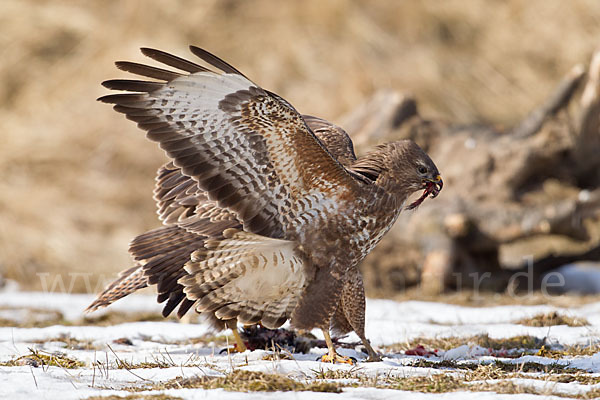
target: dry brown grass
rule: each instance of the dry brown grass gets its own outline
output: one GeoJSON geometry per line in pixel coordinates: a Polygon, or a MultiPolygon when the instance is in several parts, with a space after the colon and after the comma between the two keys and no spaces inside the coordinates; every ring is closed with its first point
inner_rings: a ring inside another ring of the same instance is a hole
{"type": "Polygon", "coordinates": [[[552,370],[546,371],[550,375],[533,375],[526,372],[543,370],[543,366],[535,365],[533,369],[522,365],[511,365],[500,363],[481,365],[472,365],[468,368],[451,365],[443,365],[432,363],[423,367],[445,370],[423,376],[384,375],[368,376],[361,374],[359,369],[353,370],[330,370],[318,372],[312,381],[306,383],[293,380],[281,374],[268,374],[253,371],[235,370],[221,377],[209,376],[198,376],[186,379],[179,377],[169,381],[154,384],[144,388],[134,387],[126,389],[136,392],[150,390],[158,390],[188,388],[196,388],[211,389],[222,388],[229,391],[300,391],[339,392],[346,387],[370,387],[429,393],[444,393],[456,391],[490,391],[507,394],[526,393],[539,393],[532,387],[521,382],[511,381],[515,378],[542,380],[550,383],[544,390],[544,394],[572,398],[580,398],[577,394],[570,395],[557,391],[552,382],[576,382],[587,385],[596,384],[599,378],[581,372],[563,373],[552,370]]]}
{"type": "Polygon", "coordinates": [[[430,350],[447,350],[455,348],[465,344],[476,345],[494,350],[509,349],[522,349],[527,350],[540,349],[544,343],[542,339],[531,336],[518,336],[500,339],[496,339],[490,338],[487,334],[475,335],[477,336],[465,337],[425,338],[425,337],[412,339],[410,342],[400,343],[384,346],[382,351],[395,353],[415,348],[417,346],[421,345],[430,350]]]}
{"type": "Polygon", "coordinates": [[[86,365],[83,362],[59,353],[48,353],[40,350],[30,349],[30,354],[19,357],[9,361],[0,362],[0,366],[10,367],[28,365],[34,367],[44,367],[53,366],[70,369],[80,368],[86,365]]]}
{"type": "Polygon", "coordinates": [[[577,63],[586,61],[600,39],[600,3],[594,0],[508,1],[461,0],[408,2],[328,1],[277,2],[262,0],[251,2],[215,1],[192,2],[128,1],[81,2],[73,0],[7,0],[0,3],[2,62],[0,66],[0,119],[3,133],[0,148],[0,266],[5,276],[19,280],[27,289],[44,289],[38,273],[61,274],[67,290],[95,291],[116,272],[130,264],[126,245],[133,236],[157,225],[151,196],[154,172],[165,158],[130,122],[94,100],[105,91],[98,85],[104,79],[121,76],[112,64],[116,59],[142,60],[137,47],[154,46],[185,55],[187,44],[198,44],[229,60],[257,82],[289,99],[299,110],[335,120],[377,89],[388,88],[415,93],[424,114],[465,122],[489,120],[509,125],[544,98],[558,78],[577,63]]]}
{"type": "Polygon", "coordinates": [[[222,388],[228,391],[244,392],[265,391],[269,392],[278,391],[299,391],[330,392],[337,393],[341,392],[340,386],[329,382],[324,382],[304,383],[287,377],[281,374],[270,374],[257,371],[235,370],[223,377],[209,376],[197,376],[190,378],[176,378],[168,382],[156,384],[154,388],[159,390],[166,389],[194,388],[213,389],[222,388]]]}
{"type": "Polygon", "coordinates": [[[574,327],[587,326],[590,324],[585,318],[565,316],[554,311],[548,313],[536,315],[532,317],[519,320],[514,323],[529,326],[539,327],[561,325],[565,325],[574,327]]]}

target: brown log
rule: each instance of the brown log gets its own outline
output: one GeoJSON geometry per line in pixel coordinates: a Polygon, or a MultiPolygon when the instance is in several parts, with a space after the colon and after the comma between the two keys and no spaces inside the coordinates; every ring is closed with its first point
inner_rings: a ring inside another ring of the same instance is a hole
{"type": "Polygon", "coordinates": [[[514,205],[510,207],[490,207],[485,211],[479,211],[472,214],[479,222],[479,226],[499,243],[503,244],[510,243],[529,237],[539,235],[563,235],[575,240],[584,241],[590,239],[588,232],[582,221],[600,215],[600,188],[593,191],[583,190],[575,197],[553,202],[547,202],[537,205],[514,205]]]}

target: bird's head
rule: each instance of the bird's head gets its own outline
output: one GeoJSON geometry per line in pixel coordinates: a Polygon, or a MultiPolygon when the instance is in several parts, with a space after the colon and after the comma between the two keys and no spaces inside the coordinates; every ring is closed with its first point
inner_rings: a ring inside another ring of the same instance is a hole
{"type": "Polygon", "coordinates": [[[443,187],[443,182],[436,166],[431,159],[417,144],[410,140],[405,140],[383,144],[379,146],[372,152],[357,161],[352,169],[368,177],[398,196],[403,203],[411,194],[420,190],[424,190],[421,196],[409,205],[406,209],[416,209],[429,195],[433,198],[437,196],[443,187]]]}
{"type": "Polygon", "coordinates": [[[409,210],[417,208],[427,197],[435,198],[439,194],[443,187],[443,181],[437,168],[431,159],[417,144],[409,140],[400,142],[396,142],[402,150],[404,148],[404,155],[399,157],[398,161],[395,167],[395,173],[399,176],[403,176],[403,180],[408,184],[407,188],[409,192],[409,195],[416,191],[423,190],[422,195],[416,200],[406,207],[409,210]]]}

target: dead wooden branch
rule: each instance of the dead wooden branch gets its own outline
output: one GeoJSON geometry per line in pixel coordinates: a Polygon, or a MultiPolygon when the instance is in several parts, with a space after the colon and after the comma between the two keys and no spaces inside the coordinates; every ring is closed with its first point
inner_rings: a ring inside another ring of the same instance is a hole
{"type": "Polygon", "coordinates": [[[530,136],[538,132],[547,119],[557,114],[562,109],[566,107],[582,81],[585,75],[585,69],[583,65],[579,64],[574,67],[569,72],[557,86],[554,91],[544,103],[529,114],[510,132],[511,136],[515,138],[522,138],[530,136]]]}
{"type": "Polygon", "coordinates": [[[502,207],[495,207],[489,208],[485,211],[478,211],[470,214],[476,215],[479,222],[479,226],[499,243],[510,243],[536,235],[563,235],[575,240],[582,241],[590,240],[590,236],[583,222],[585,219],[594,218],[600,215],[600,188],[590,192],[583,189],[577,197],[553,202],[545,202],[541,205],[502,207]]]}

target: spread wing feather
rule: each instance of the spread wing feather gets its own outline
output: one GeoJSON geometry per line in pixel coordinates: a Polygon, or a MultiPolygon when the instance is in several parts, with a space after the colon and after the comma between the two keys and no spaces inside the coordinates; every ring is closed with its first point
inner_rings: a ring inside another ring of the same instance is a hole
{"type": "Polygon", "coordinates": [[[157,50],[143,49],[144,54],[166,65],[187,72],[183,74],[153,68],[144,69],[141,64],[119,63],[120,67],[143,76],[168,78],[160,82],[116,80],[104,82],[105,86],[112,89],[139,92],[132,94],[115,94],[102,97],[101,101],[115,104],[115,109],[137,122],[139,127],[148,131],[147,137],[160,144],[184,175],[191,177],[217,206],[234,212],[246,231],[273,237],[286,237],[291,222],[300,214],[319,207],[319,202],[343,195],[345,191],[354,189],[356,183],[341,164],[337,162],[310,130],[303,119],[288,103],[258,87],[228,64],[203,50],[192,47],[193,53],[224,73],[215,73],[199,65],[157,50]]]}
{"type": "Polygon", "coordinates": [[[160,168],[157,174],[154,196],[157,203],[159,218],[166,225],[176,225],[190,232],[209,237],[220,237],[225,229],[232,228],[241,228],[240,222],[236,219],[236,215],[229,210],[218,207],[216,202],[209,199],[206,192],[199,188],[197,182],[182,173],[180,168],[176,167],[170,162],[160,168]]]}

